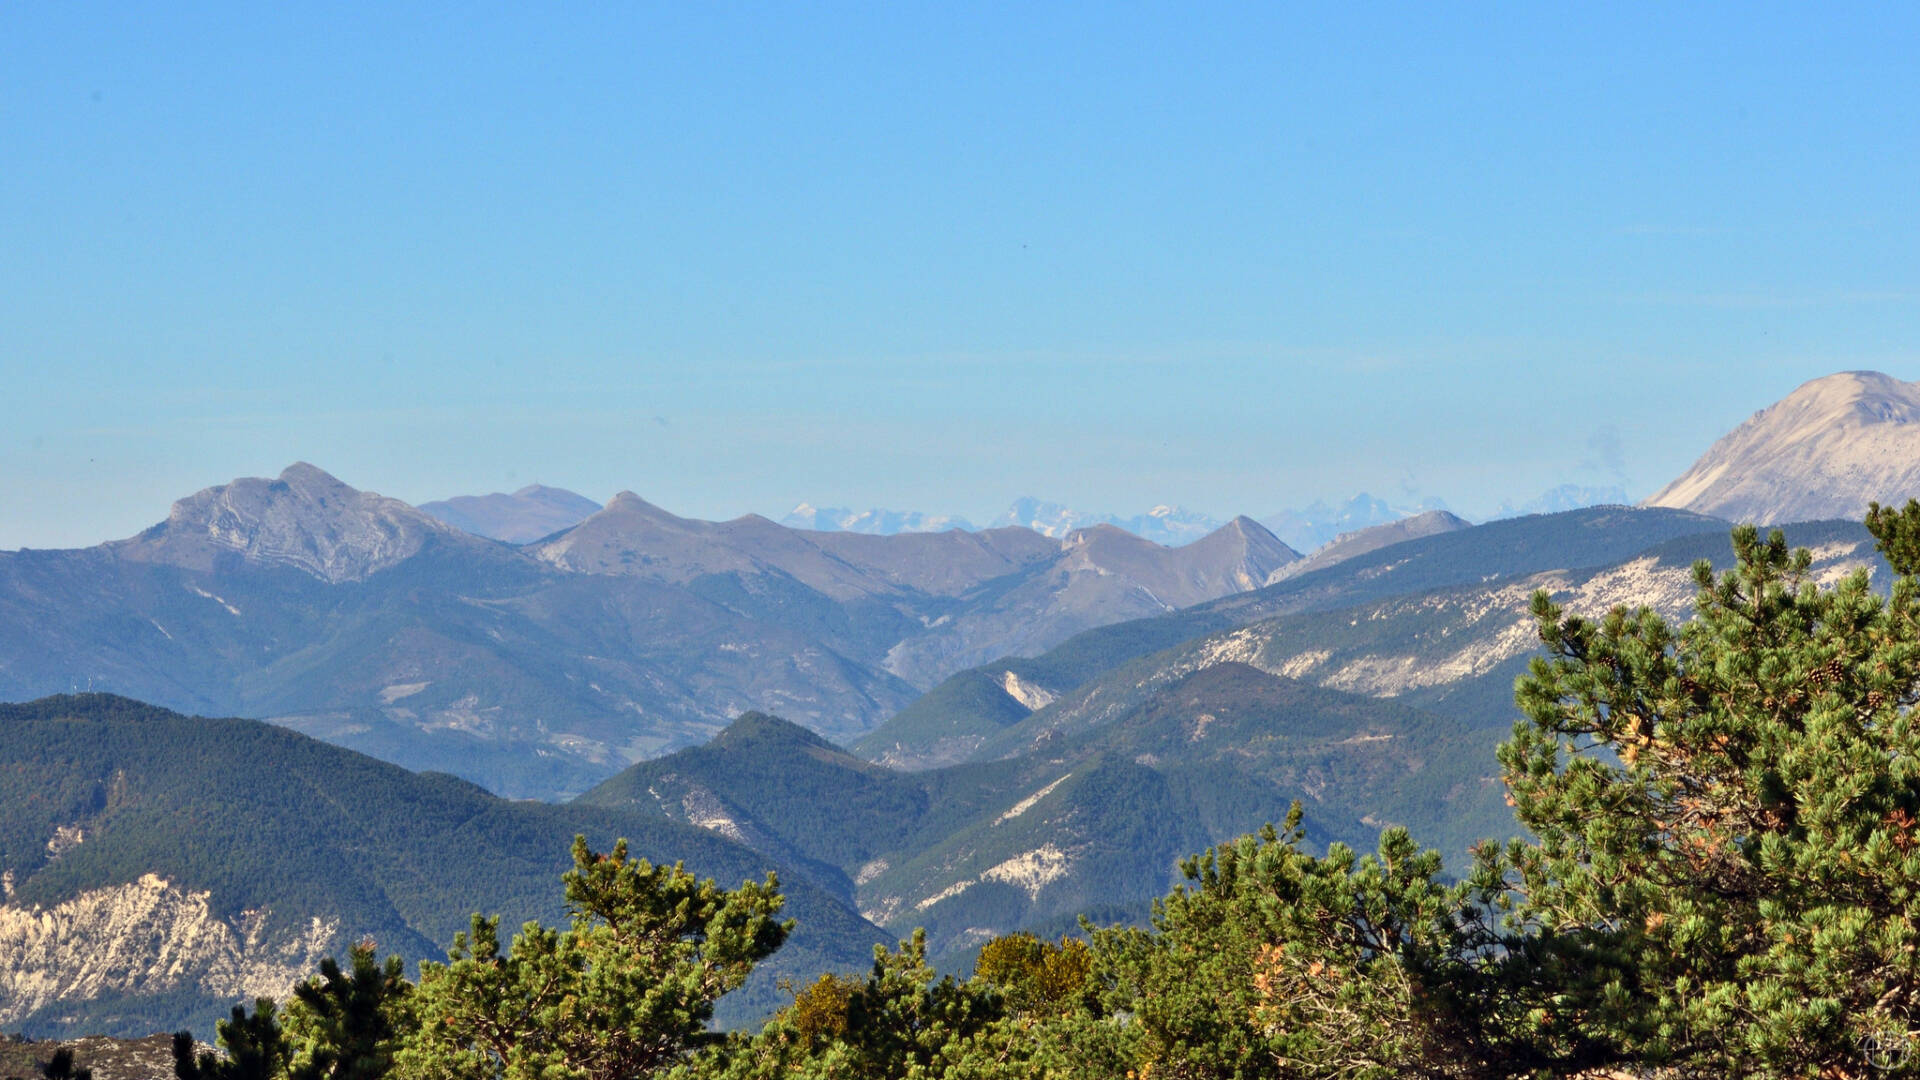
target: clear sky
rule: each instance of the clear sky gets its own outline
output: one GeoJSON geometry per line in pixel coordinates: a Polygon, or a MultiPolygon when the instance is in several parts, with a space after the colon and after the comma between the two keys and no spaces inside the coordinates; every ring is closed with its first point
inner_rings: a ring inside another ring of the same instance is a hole
{"type": "Polygon", "coordinates": [[[1321,496],[1435,494],[1468,514],[1569,481],[1653,491],[1725,430],[1810,377],[1854,367],[1920,379],[1920,20],[1912,5],[1022,5],[876,4],[344,5],[0,5],[0,548],[91,544],[159,521],[173,497],[304,458],[357,485],[414,501],[548,482],[602,498],[624,488],[690,516],[780,515],[798,500],[990,516],[1023,493],[1126,514],[1160,502],[1259,516],[1321,496]]]}

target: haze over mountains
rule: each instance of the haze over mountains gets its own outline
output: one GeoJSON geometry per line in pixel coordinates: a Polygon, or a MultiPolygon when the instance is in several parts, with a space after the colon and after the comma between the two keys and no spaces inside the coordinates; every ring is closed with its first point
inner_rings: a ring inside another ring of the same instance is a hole
{"type": "Polygon", "coordinates": [[[546,537],[571,527],[601,509],[601,504],[570,491],[534,483],[509,494],[497,493],[480,496],[463,496],[420,504],[419,509],[438,520],[474,534],[515,544],[523,544],[546,537]]]}
{"type": "Polygon", "coordinates": [[[1787,524],[1823,583],[1860,570],[1887,581],[1857,509],[1920,495],[1920,473],[1897,460],[1920,409],[1915,385],[1857,372],[1813,381],[1732,433],[1657,498],[1689,505],[1599,506],[1472,524],[1441,509],[1406,516],[1378,499],[1326,510],[1360,522],[1306,556],[1244,516],[1173,548],[1107,522],[1053,536],[1024,526],[891,534],[792,528],[753,514],[722,523],[681,517],[626,491],[562,529],[526,535],[590,502],[539,488],[440,509],[520,540],[491,539],[298,463],[273,479],[241,479],[181,499],[160,525],[93,549],[0,553],[0,698],[30,698],[93,683],[185,712],[251,715],[414,769],[456,773],[498,792],[572,803],[513,804],[446,776],[415,774],[250,721],[199,721],[96,695],[0,711],[0,780],[49,794],[0,801],[0,1015],[55,1031],[70,1023],[143,1023],[277,980],[358,932],[431,956],[473,905],[534,913],[572,830],[635,835],[649,857],[682,857],[730,881],[777,868],[814,933],[805,963],[855,969],[870,942],[925,926],[937,956],[958,963],[987,936],[1027,927],[1058,934],[1081,912],[1131,920],[1172,883],[1178,858],[1304,805],[1310,840],[1370,845],[1379,828],[1400,823],[1456,860],[1472,842],[1512,830],[1491,750],[1512,729],[1512,681],[1538,649],[1526,601],[1538,589],[1583,614],[1642,604],[1677,619],[1691,606],[1695,560],[1728,561],[1727,514],[1838,516],[1787,524]],[[476,879],[439,853],[465,843],[504,853],[476,879]],[[350,844],[365,870],[327,877],[350,844]],[[274,785],[223,783],[224,775],[268,775],[274,785]]]}
{"type": "MultiPolygon", "coordinates": [[[[1174,505],[1161,505],[1131,517],[1080,510],[1058,502],[1023,496],[993,521],[993,527],[1021,526],[1051,537],[1062,537],[1072,531],[1105,523],[1166,546],[1184,545],[1218,529],[1224,523],[1211,516],[1174,505]]],[[[1321,499],[1303,508],[1279,511],[1258,520],[1292,549],[1310,553],[1343,535],[1375,526],[1448,509],[1443,500],[1431,497],[1412,502],[1393,503],[1364,492],[1334,504],[1321,499]]],[[[904,532],[978,529],[963,517],[881,509],[818,508],[804,502],[781,519],[781,524],[796,528],[888,535],[904,532]]],[[[1617,485],[1595,486],[1568,483],[1525,501],[1502,500],[1489,519],[1559,512],[1595,505],[1630,502],[1625,490],[1617,485]]]]}
{"type": "Polygon", "coordinates": [[[792,530],[753,515],[722,524],[680,518],[625,492],[568,531],[522,547],[471,535],[396,500],[356,490],[311,465],[296,464],[274,479],[242,479],[179,500],[166,521],[130,539],[83,550],[0,552],[0,697],[23,699],[93,684],[181,710],[260,716],[413,766],[448,769],[515,796],[574,793],[631,761],[702,739],[745,710],[775,711],[839,738],[863,733],[951,672],[1006,654],[1039,651],[1091,626],[1157,613],[1258,585],[1295,554],[1249,521],[1234,521],[1203,542],[1172,550],[1109,527],[1050,538],[1025,529],[877,536],[792,530]]]}
{"type": "Polygon", "coordinates": [[[789,527],[821,531],[839,531],[878,535],[918,532],[938,532],[953,528],[972,531],[976,528],[962,517],[886,510],[876,508],[860,511],[843,508],[818,508],[803,502],[779,520],[781,524],[789,527]]]}

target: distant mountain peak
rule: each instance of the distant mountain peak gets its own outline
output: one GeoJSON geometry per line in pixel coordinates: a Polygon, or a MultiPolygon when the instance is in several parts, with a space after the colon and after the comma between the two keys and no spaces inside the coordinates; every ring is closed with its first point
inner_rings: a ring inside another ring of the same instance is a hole
{"type": "Polygon", "coordinates": [[[781,717],[756,710],[750,710],[740,714],[712,738],[710,745],[717,747],[738,747],[753,743],[771,743],[838,751],[837,747],[810,729],[781,717]]]}
{"type": "Polygon", "coordinates": [[[1473,527],[1470,523],[1446,510],[1430,510],[1393,521],[1341,534],[1306,557],[1279,567],[1268,578],[1269,584],[1335,565],[1346,560],[1407,541],[1473,527]]]}
{"type": "Polygon", "coordinates": [[[844,507],[818,507],[804,500],[781,518],[779,524],[792,528],[830,532],[848,532],[872,535],[894,535],[902,533],[942,532],[951,529],[974,531],[974,526],[962,517],[876,508],[858,511],[844,507]]]}
{"type": "Polygon", "coordinates": [[[459,496],[422,504],[419,509],[440,521],[473,534],[515,544],[524,544],[547,537],[578,523],[602,509],[599,503],[571,491],[536,483],[509,494],[496,493],[478,496],[459,496]]]}
{"type": "Polygon", "coordinates": [[[629,490],[622,490],[614,495],[605,506],[605,510],[626,513],[639,513],[651,516],[678,517],[629,490]]]}
{"type": "Polygon", "coordinates": [[[296,483],[310,486],[353,490],[349,486],[321,468],[303,461],[296,461],[283,469],[278,478],[282,482],[292,484],[296,483]]]}
{"type": "Polygon", "coordinates": [[[127,558],[207,570],[221,553],[234,553],[251,562],[293,566],[331,583],[362,579],[417,554],[431,535],[450,531],[449,527],[402,501],[353,488],[316,466],[298,461],[281,472],[277,479],[243,478],[202,491],[174,503],[166,522],[115,546],[127,558]]]}
{"type": "Polygon", "coordinates": [[[1446,509],[1440,499],[1426,498],[1415,506],[1397,506],[1363,491],[1342,502],[1330,504],[1325,499],[1317,499],[1306,507],[1278,512],[1261,520],[1261,524],[1293,549],[1310,553],[1333,541],[1341,535],[1403,519],[1426,511],[1446,509]]]}
{"type": "Polygon", "coordinates": [[[1687,509],[1729,519],[1769,523],[1862,516],[1869,501],[1896,502],[1920,495],[1920,385],[1873,371],[1845,371],[1810,380],[1773,405],[1759,411],[1715,443],[1688,470],[1642,504],[1687,509]]]}
{"type": "Polygon", "coordinates": [[[1102,524],[1110,525],[1168,547],[1177,547],[1198,540],[1219,528],[1221,523],[1212,517],[1173,505],[1161,504],[1131,518],[1077,510],[1061,503],[1024,495],[1015,501],[993,524],[997,526],[1016,526],[1031,529],[1051,538],[1064,538],[1074,531],[1102,524]]]}

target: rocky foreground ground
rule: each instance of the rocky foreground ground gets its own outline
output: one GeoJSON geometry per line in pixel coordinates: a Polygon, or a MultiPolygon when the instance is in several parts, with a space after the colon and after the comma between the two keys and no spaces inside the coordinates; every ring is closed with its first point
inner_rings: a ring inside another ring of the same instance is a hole
{"type": "Polygon", "coordinates": [[[88,1036],[68,1041],[34,1041],[12,1036],[0,1040],[0,1078],[7,1080],[33,1080],[41,1076],[57,1050],[64,1046],[73,1049],[75,1068],[91,1070],[94,1080],[169,1080],[173,1077],[172,1042],[170,1035],[157,1034],[137,1039],[121,1039],[102,1036],[88,1036]]]}

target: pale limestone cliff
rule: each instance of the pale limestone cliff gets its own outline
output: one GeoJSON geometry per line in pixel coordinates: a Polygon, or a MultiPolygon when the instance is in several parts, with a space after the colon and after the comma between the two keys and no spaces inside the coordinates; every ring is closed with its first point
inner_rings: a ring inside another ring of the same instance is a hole
{"type": "Polygon", "coordinates": [[[90,891],[49,908],[0,904],[0,1026],[13,1024],[49,1005],[119,993],[191,990],[222,997],[285,996],[292,983],[311,972],[337,942],[339,924],[315,918],[298,931],[268,934],[266,912],[251,912],[237,920],[222,919],[209,907],[209,893],[184,891],[150,873],[133,883],[90,891]]]}

